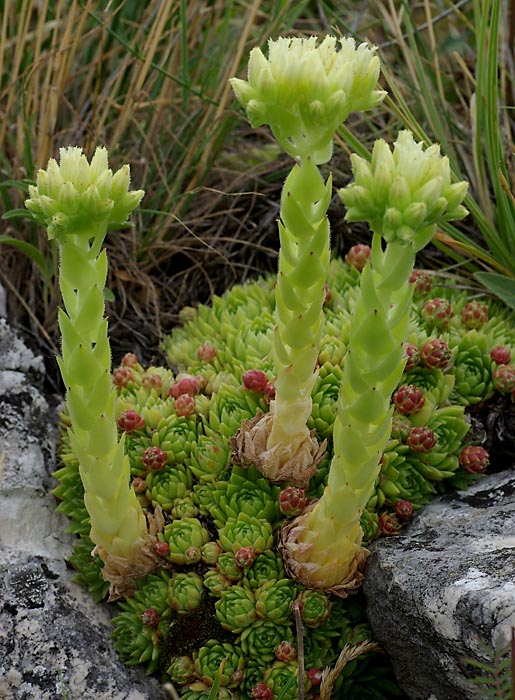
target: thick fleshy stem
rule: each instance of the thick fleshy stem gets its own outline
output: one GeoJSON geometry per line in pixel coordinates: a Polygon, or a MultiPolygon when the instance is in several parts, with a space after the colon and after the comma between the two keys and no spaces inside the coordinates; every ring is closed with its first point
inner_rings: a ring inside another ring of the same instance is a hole
{"type": "Polygon", "coordinates": [[[325,184],[316,166],[328,161],[331,157],[334,132],[352,111],[367,110],[377,106],[386,94],[376,89],[380,63],[373,50],[363,44],[356,48],[354,40],[327,36],[319,44],[316,37],[270,40],[268,60],[257,47],[250,54],[247,81],[233,78],[231,84],[252,125],[268,124],[281,147],[297,160],[285,183],[282,193],[279,229],[281,246],[276,294],[276,323],[273,348],[276,395],[270,402],[269,413],[244,422],[232,442],[234,461],[243,464],[255,464],[266,477],[275,482],[290,481],[301,487],[306,487],[326,447],[318,443],[306,424],[312,410],[311,393],[316,377],[315,367],[322,333],[322,309],[326,296],[325,282],[329,264],[329,224],[326,214],[331,197],[331,176],[325,184]]]}
{"type": "Polygon", "coordinates": [[[159,513],[156,521],[148,524],[130,481],[130,468],[124,445],[125,435],[119,439],[115,409],[116,395],[111,376],[111,356],[103,293],[108,267],[106,251],[101,249],[109,225],[123,223],[142,198],[143,192],[128,192],[129,170],[127,165],[113,176],[107,165],[107,151],[98,148],[90,165],[79,148],[62,149],[60,166],[52,159],[46,171],[38,171],[37,187],[31,187],[27,205],[36,220],[48,227],[49,237],[57,239],[60,253],[60,285],[64,306],[59,312],[59,325],[62,336],[62,355],[58,362],[66,389],[66,400],[71,421],[70,442],[77,459],[85,493],[83,498],[91,520],[90,535],[104,564],[103,575],[111,584],[111,598],[134,591],[134,579],[156,568],[157,558],[153,549],[155,531],[159,528],[159,513]]]}
{"type": "Polygon", "coordinates": [[[236,441],[237,461],[254,463],[266,477],[275,482],[290,481],[301,487],[307,484],[323,454],[325,445],[320,445],[307,426],[312,407],[311,393],[316,377],[315,366],[319,350],[323,319],[322,309],[326,293],[324,287],[330,260],[329,224],[326,213],[331,197],[331,178],[325,183],[311,157],[306,157],[294,166],[284,184],[279,225],[280,239],[279,271],[276,286],[276,325],[274,329],[273,353],[276,376],[276,397],[270,403],[270,412],[244,424],[236,441]]]}
{"type": "Polygon", "coordinates": [[[425,149],[423,143],[416,143],[409,132],[401,132],[392,151],[383,140],[376,141],[370,163],[355,155],[351,157],[355,182],[339,193],[347,209],[346,219],[353,221],[367,220],[374,234],[370,262],[362,271],[359,292],[353,312],[334,429],[334,453],[325,490],[321,499],[293,521],[282,528],[281,545],[286,568],[293,577],[309,588],[321,588],[345,596],[359,586],[363,577],[363,566],[368,553],[361,545],[363,535],[360,518],[372,493],[380,468],[381,456],[391,435],[392,413],[391,396],[401,377],[407,358],[405,354],[412,289],[409,282],[417,252],[431,240],[438,221],[464,217],[466,210],[460,205],[467,188],[466,182],[452,184],[448,160],[441,157],[437,145],[425,149]],[[387,245],[383,251],[383,237],[387,245]]]}
{"type": "Polygon", "coordinates": [[[405,365],[404,344],[407,333],[412,289],[408,284],[415,257],[414,244],[393,241],[383,252],[380,235],[374,234],[371,261],[362,271],[361,288],[353,315],[336,420],[334,427],[334,454],[324,495],[310,510],[285,527],[283,534],[283,550],[286,556],[286,565],[294,577],[308,587],[330,589],[343,596],[359,586],[362,579],[362,565],[368,553],[361,547],[362,535],[360,517],[378,475],[380,459],[391,432],[391,395],[400,380],[405,365]]]}

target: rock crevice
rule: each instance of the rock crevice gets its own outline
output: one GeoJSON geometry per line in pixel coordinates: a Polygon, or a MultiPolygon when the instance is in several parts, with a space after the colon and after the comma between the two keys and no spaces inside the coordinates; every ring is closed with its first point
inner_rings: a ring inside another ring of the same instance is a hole
{"type": "Polygon", "coordinates": [[[507,644],[515,622],[515,471],[508,470],[482,479],[466,491],[445,495],[424,508],[398,537],[382,539],[373,545],[367,568],[364,587],[369,617],[377,639],[391,658],[398,680],[411,700],[477,700],[480,696],[469,679],[478,673],[466,662],[467,658],[486,661],[481,642],[491,648],[496,642],[507,644]]]}
{"type": "Polygon", "coordinates": [[[55,511],[55,501],[50,492],[54,484],[51,473],[55,468],[55,444],[57,435],[55,413],[41,392],[44,370],[43,360],[32,353],[4,319],[0,318],[0,569],[3,573],[0,577],[0,700],[57,700],[65,696],[70,700],[164,700],[168,696],[156,680],[145,677],[142,669],[128,669],[119,658],[109,639],[111,629],[109,608],[105,605],[95,605],[87,591],[72,582],[73,574],[65,563],[71,552],[73,537],[66,534],[67,519],[55,511]]]}

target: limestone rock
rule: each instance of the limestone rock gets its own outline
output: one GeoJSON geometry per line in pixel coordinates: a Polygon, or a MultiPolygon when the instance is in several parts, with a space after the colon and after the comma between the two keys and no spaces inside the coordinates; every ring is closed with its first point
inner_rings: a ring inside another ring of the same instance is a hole
{"type": "Polygon", "coordinates": [[[483,478],[465,491],[441,497],[420,511],[410,526],[402,530],[400,536],[382,539],[372,545],[364,585],[370,621],[377,639],[390,657],[399,682],[410,700],[477,700],[480,695],[468,679],[479,673],[464,660],[468,658],[485,661],[479,639],[491,647],[498,638],[508,643],[515,618],[515,471],[509,470],[483,478]]]}
{"type": "Polygon", "coordinates": [[[168,696],[157,681],[146,677],[141,669],[129,669],[121,662],[109,639],[111,629],[109,607],[94,604],[87,591],[72,582],[73,573],[65,565],[71,551],[72,537],[65,534],[66,519],[55,512],[55,502],[50,493],[53,483],[51,473],[54,468],[55,421],[50,407],[39,386],[44,372],[42,360],[34,355],[8,326],[4,319],[0,319],[0,572],[0,700],[56,700],[65,696],[70,700],[163,700],[168,696]]]}

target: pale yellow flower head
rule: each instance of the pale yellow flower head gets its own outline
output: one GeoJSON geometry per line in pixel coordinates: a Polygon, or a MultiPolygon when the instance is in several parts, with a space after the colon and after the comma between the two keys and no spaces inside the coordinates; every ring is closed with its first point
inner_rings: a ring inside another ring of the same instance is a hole
{"type": "Polygon", "coordinates": [[[315,36],[308,38],[281,38],[269,41],[267,59],[259,48],[254,48],[250,55],[247,81],[233,78],[231,83],[237,98],[244,108],[252,126],[269,125],[275,137],[283,149],[291,155],[302,157],[313,153],[318,164],[329,160],[334,132],[351,112],[368,110],[380,104],[386,93],[377,89],[380,67],[374,48],[361,43],[357,48],[353,39],[327,36],[320,42],[315,36]]]}
{"type": "Polygon", "coordinates": [[[114,175],[108,167],[108,154],[106,148],[98,147],[90,163],[79,147],[60,148],[60,162],[50,159],[46,170],[38,170],[36,186],[29,186],[29,198],[26,202],[27,207],[37,221],[47,227],[49,238],[61,238],[67,235],[84,235],[90,238],[96,234],[99,226],[106,230],[108,225],[120,225],[127,221],[130,212],[136,208],[144,194],[143,190],[129,191],[130,179],[130,170],[128,165],[124,165],[114,175]]]}
{"type": "Polygon", "coordinates": [[[449,159],[441,155],[439,146],[435,144],[425,147],[424,143],[415,141],[411,131],[403,130],[399,134],[392,150],[384,140],[380,139],[375,142],[370,162],[354,154],[350,157],[355,181],[338,192],[347,209],[346,219],[350,221],[367,221],[373,230],[383,236],[387,242],[396,240],[414,244],[417,251],[425,246],[433,235],[437,223],[463,218],[468,213],[462,204],[468,188],[466,181],[452,183],[449,159]]]}

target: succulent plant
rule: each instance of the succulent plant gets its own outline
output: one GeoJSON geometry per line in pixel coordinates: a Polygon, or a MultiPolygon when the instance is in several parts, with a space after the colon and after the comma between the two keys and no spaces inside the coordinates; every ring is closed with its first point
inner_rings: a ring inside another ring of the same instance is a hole
{"type": "Polygon", "coordinates": [[[200,607],[204,590],[203,585],[203,578],[199,575],[193,572],[187,573],[178,573],[173,576],[169,583],[168,590],[168,598],[171,608],[179,613],[187,613],[200,607]]]}
{"type": "MultiPolygon", "coordinates": [[[[169,458],[160,470],[144,469],[143,455],[151,446],[166,451],[160,439],[177,420],[166,389],[163,396],[154,388],[145,391],[157,431],[133,433],[126,440],[133,475],[142,474],[146,483],[145,509],[161,499],[166,515],[167,533],[183,529],[172,523],[184,521],[189,532],[187,514],[180,512],[183,502],[193,500],[200,513],[192,518],[201,524],[193,529],[201,536],[196,545],[188,537],[179,548],[179,560],[187,562],[186,550],[195,545],[202,556],[199,563],[172,564],[168,552],[159,558],[170,569],[160,602],[145,586],[145,579],[136,587],[141,596],[136,607],[120,608],[115,620],[115,646],[129,663],[142,663],[151,670],[159,668],[191,697],[209,697],[209,687],[196,671],[191,679],[193,661],[199,648],[211,639],[232,644],[244,660],[243,679],[238,686],[223,688],[235,698],[250,698],[253,686],[264,683],[267,691],[276,686],[274,664],[277,660],[274,649],[283,642],[295,642],[295,624],[291,611],[279,622],[258,614],[272,604],[275,581],[289,581],[275,544],[274,531],[280,523],[295,517],[292,507],[309,507],[311,494],[321,494],[327,479],[327,460],[323,461],[303,497],[300,487],[272,485],[256,468],[231,465],[229,448],[210,426],[209,410],[194,428],[198,437],[191,443],[191,424],[173,438],[182,462],[169,458]],[[204,592],[201,596],[197,578],[191,603],[186,593],[184,607],[194,606],[200,593],[200,607],[180,614],[190,627],[198,622],[189,617],[198,613],[211,622],[202,645],[189,647],[172,658],[164,657],[171,615],[177,615],[170,601],[170,582],[185,575],[200,577],[204,592]],[[202,471],[190,468],[198,462],[197,444],[224,445],[224,458],[206,481],[202,471]],[[263,549],[248,568],[239,565],[235,554],[243,547],[254,547],[261,536],[263,549]],[[152,608],[158,613],[158,625],[143,625],[142,614],[152,608]],[[209,548],[206,562],[201,553],[209,548]],[[202,435],[209,441],[200,444],[202,435]]],[[[408,513],[430,501],[442,489],[480,477],[489,462],[483,447],[469,443],[468,409],[454,390],[458,346],[467,333],[477,333],[484,338],[479,367],[490,361],[491,392],[500,395],[493,382],[495,369],[510,363],[515,345],[515,330],[495,305],[491,304],[488,324],[497,324],[470,331],[462,327],[459,312],[455,318],[456,327],[438,337],[449,346],[453,359],[447,368],[429,368],[421,363],[405,370],[397,388],[411,385],[424,400],[420,412],[393,415],[392,432],[383,452],[373,493],[360,519],[364,543],[409,523],[408,513]],[[429,428],[438,438],[430,452],[413,452],[406,441],[413,425],[429,428]],[[489,354],[500,346],[505,350],[492,353],[503,362],[497,363],[489,354]],[[397,504],[409,502],[408,510],[397,504]]],[[[333,594],[305,590],[296,594],[305,601],[303,616],[306,671],[334,664],[343,640],[359,639],[361,620],[352,620],[353,598],[340,601],[333,594]]],[[[91,557],[88,516],[82,501],[83,490],[76,462],[64,437],[57,495],[63,499],[59,508],[71,516],[73,529],[82,536],[71,561],[78,567],[78,580],[89,587],[97,599],[106,594],[107,585],[101,576],[101,559],[91,557]]],[[[318,378],[340,372],[347,345],[351,298],[361,278],[341,261],[333,260],[328,280],[333,299],[324,310],[331,334],[325,345],[335,362],[325,357],[318,378]]],[[[117,393],[127,392],[117,408],[120,412],[132,405],[136,413],[144,413],[145,398],[137,384],[149,371],[141,368],[132,389],[114,385],[117,393]]],[[[422,303],[414,301],[411,309],[413,328],[408,341],[420,348],[431,338],[423,328],[422,303]]],[[[196,376],[199,366],[197,352],[201,340],[195,340],[178,371],[196,376]]],[[[273,303],[273,290],[268,282],[248,284],[250,295],[260,293],[259,302],[266,309],[273,303]]],[[[166,342],[169,354],[175,356],[175,342],[185,349],[184,329],[177,330],[166,342]]],[[[358,681],[367,666],[365,661],[345,669],[365,693],[358,681]]],[[[241,305],[246,295],[236,286],[234,301],[230,292],[224,296],[228,307],[241,305]]],[[[199,310],[203,327],[217,328],[205,308],[199,310]]],[[[177,375],[160,373],[162,386],[173,383],[177,375]]],[[[337,693],[352,692],[346,674],[337,693]]],[[[272,376],[266,363],[258,365],[252,352],[252,367],[263,367],[268,377],[272,376]]],[[[262,337],[272,337],[273,320],[270,316],[268,330],[262,329],[262,337]]],[[[464,307],[464,299],[456,291],[455,309],[464,307]]],[[[224,342],[213,331],[212,344],[223,348],[224,342]]],[[[248,394],[238,369],[238,390],[248,394]]],[[[195,338],[195,315],[186,325],[195,338]]],[[[454,295],[437,287],[433,278],[433,293],[454,295]]],[[[389,688],[392,680],[381,676],[380,683],[389,688]]],[[[195,398],[208,397],[205,386],[195,398]]],[[[168,545],[164,531],[158,542],[168,545]]]]}
{"type": "Polygon", "coordinates": [[[269,549],[258,555],[254,561],[254,565],[243,573],[250,587],[255,590],[261,587],[267,582],[271,580],[280,580],[284,578],[284,569],[281,558],[277,556],[275,552],[269,549]]]}
{"type": "MultiPolygon", "coordinates": [[[[285,700],[298,700],[299,672],[297,661],[286,662],[280,661],[275,661],[266,671],[264,677],[264,681],[266,685],[272,692],[272,698],[282,697],[285,700]]],[[[306,683],[304,678],[302,682],[306,683]]]]}
{"type": "Polygon", "coordinates": [[[193,659],[189,656],[183,654],[182,656],[174,657],[166,672],[167,674],[173,682],[181,686],[185,686],[195,679],[195,672],[193,659]]]}
{"type": "MultiPolygon", "coordinates": [[[[369,163],[353,156],[355,182],[341,193],[351,221],[366,215],[375,234],[371,245],[349,251],[345,262],[336,258],[329,263],[326,206],[331,195],[330,180],[323,181],[316,166],[329,157],[335,121],[345,118],[348,109],[368,109],[383,98],[376,88],[378,63],[373,50],[344,40],[272,42],[268,60],[255,51],[248,81],[232,83],[252,122],[268,123],[284,149],[298,159],[285,186],[281,211],[281,259],[278,285],[274,276],[234,287],[210,304],[183,311],[183,323],[162,344],[173,369],[143,366],[133,353],[126,355],[103,388],[112,392],[113,436],[125,445],[123,492],[143,519],[161,513],[161,532],[145,530],[155,572],[131,580],[132,596],[118,602],[113,635],[115,646],[129,665],[140,663],[176,685],[185,700],[297,699],[301,683],[306,700],[318,698],[322,671],[335,663],[344,645],[371,639],[359,596],[343,597],[360,584],[366,544],[377,537],[398,533],[417,509],[448,488],[465,486],[486,471],[490,456],[471,425],[469,413],[495,399],[511,402],[515,337],[513,318],[498,304],[482,297],[471,305],[466,293],[439,283],[439,273],[411,269],[417,252],[430,239],[437,221],[462,216],[463,183],[452,184],[445,159],[403,131],[392,150],[380,141],[369,163]],[[273,416],[260,438],[264,450],[282,443],[291,419],[295,458],[300,444],[308,442],[300,470],[281,458],[271,467],[255,446],[246,452],[248,432],[273,416]],[[289,76],[302,84],[318,79],[315,92],[302,91],[304,104],[292,104],[289,76]],[[306,571],[315,571],[315,586],[298,576],[292,561],[299,553],[306,571]],[[304,672],[301,676],[298,626],[303,628],[304,672]],[[349,585],[339,586],[350,559],[349,585]],[[317,89],[327,103],[321,106],[312,98],[317,89]],[[310,76],[306,52],[317,65],[310,76]],[[310,273],[314,254],[320,264],[310,273]],[[329,121],[319,121],[319,108],[329,121]]],[[[63,414],[63,438],[55,494],[78,540],[71,559],[79,579],[98,600],[108,594],[102,563],[89,536],[92,525],[85,502],[82,468],[69,430],[74,421],[63,414]]],[[[335,684],[333,698],[385,700],[398,692],[386,664],[378,653],[349,662],[335,684]]],[[[52,231],[61,236],[59,216],[52,231]]]]}
{"type": "Polygon", "coordinates": [[[239,513],[246,513],[249,517],[264,518],[274,525],[279,519],[280,513],[277,499],[278,487],[270,484],[254,466],[246,469],[236,466],[231,470],[230,478],[226,481],[218,481],[212,492],[212,504],[210,508],[210,513],[217,527],[221,528],[227,521],[228,517],[237,518],[239,513]]]}
{"type": "Polygon", "coordinates": [[[150,575],[143,579],[135,595],[120,602],[120,606],[123,611],[115,618],[113,636],[115,646],[128,665],[146,664],[150,672],[156,669],[160,661],[161,648],[160,643],[166,636],[169,624],[170,612],[167,599],[169,580],[169,575],[164,571],[157,575],[150,575]]]}
{"type": "Polygon", "coordinates": [[[201,556],[200,549],[209,539],[209,534],[207,530],[197,518],[184,517],[178,520],[173,520],[164,527],[164,532],[159,534],[159,540],[167,543],[169,547],[169,553],[166,558],[173,563],[183,565],[190,563],[196,563],[188,559],[188,550],[193,547],[198,548],[199,552],[199,561],[201,556]]]}
{"type": "Polygon", "coordinates": [[[295,641],[291,627],[287,624],[282,625],[277,622],[270,619],[258,619],[249,626],[244,629],[240,637],[240,642],[242,649],[248,658],[254,658],[260,660],[264,663],[268,663],[273,662],[275,655],[275,650],[280,643],[286,641],[291,644],[295,641]]]}
{"type": "Polygon", "coordinates": [[[284,578],[279,580],[269,580],[261,586],[255,591],[256,605],[256,612],[259,618],[271,620],[278,624],[286,624],[292,620],[292,613],[291,606],[296,596],[297,590],[296,584],[290,578],[284,578]]]}
{"type": "MultiPolygon", "coordinates": [[[[103,574],[110,583],[113,598],[133,588],[135,570],[144,575],[155,568],[156,561],[152,551],[154,529],[159,529],[158,519],[150,529],[134,491],[128,482],[129,464],[125,451],[124,436],[118,438],[115,413],[115,390],[110,376],[111,358],[103,292],[107,276],[108,260],[102,247],[108,228],[124,225],[142,198],[144,191],[129,191],[131,169],[125,165],[114,174],[108,167],[107,149],[97,148],[90,163],[79,147],[60,149],[60,162],[50,158],[47,170],[39,170],[35,186],[31,184],[26,205],[36,221],[46,227],[49,239],[57,241],[60,256],[59,281],[64,307],[59,312],[59,325],[62,337],[62,354],[58,361],[66,390],[66,403],[70,419],[69,444],[80,465],[79,469],[84,488],[84,501],[90,517],[90,534],[104,563],[103,574]]],[[[140,421],[126,421],[130,431],[142,427],[140,421]]]]}
{"type": "MultiPolygon", "coordinates": [[[[294,622],[291,614],[281,624],[256,613],[258,592],[267,582],[287,579],[284,568],[270,535],[281,520],[294,517],[280,511],[279,493],[292,487],[275,487],[253,468],[231,467],[229,451],[224,459],[223,468],[209,481],[200,480],[189,467],[188,451],[184,450],[184,463],[167,462],[161,470],[148,472],[144,478],[149,482],[148,493],[165,482],[182,484],[183,500],[191,492],[205,519],[213,508],[226,510],[225,496],[231,483],[240,485],[242,491],[249,490],[249,496],[233,493],[233,503],[253,503],[253,490],[264,494],[262,517],[241,514],[241,533],[257,521],[257,532],[235,542],[227,540],[230,550],[220,554],[218,540],[219,527],[199,549],[209,546],[217,552],[216,562],[211,559],[198,570],[199,564],[179,565],[187,569],[168,573],[168,580],[189,572],[201,577],[204,590],[203,605],[209,600],[218,605],[221,615],[231,629],[225,632],[235,641],[246,663],[242,684],[234,688],[224,687],[236,697],[251,697],[251,688],[264,681],[265,673],[274,666],[274,649],[283,641],[291,642],[295,639],[294,622]],[[254,546],[264,523],[268,522],[263,543],[267,547],[255,558],[251,568],[242,568],[236,561],[235,554],[241,546],[254,546]],[[274,507],[269,510],[269,496],[274,494],[274,507]],[[229,595],[233,589],[242,589],[244,593],[229,595]]],[[[466,418],[466,406],[457,403],[447,378],[454,378],[456,366],[453,361],[445,372],[420,365],[406,370],[398,384],[417,386],[432,409],[432,420],[423,422],[437,435],[437,445],[427,453],[413,453],[405,442],[417,413],[401,417],[405,427],[393,424],[398,434],[390,439],[385,449],[373,495],[361,519],[365,542],[380,535],[379,515],[382,514],[383,532],[394,514],[398,527],[407,521],[404,510],[399,514],[396,504],[407,501],[416,508],[428,502],[447,483],[452,484],[459,472],[468,478],[477,478],[485,469],[486,459],[481,449],[466,442],[469,428],[466,418]]],[[[121,609],[115,620],[115,644],[128,663],[143,663],[152,670],[161,663],[162,651],[165,647],[170,614],[176,614],[170,603],[168,583],[162,599],[170,612],[166,614],[152,595],[139,603],[137,609],[121,609]],[[162,616],[155,627],[142,625],[141,614],[152,607],[162,616]]],[[[307,596],[304,626],[306,668],[322,668],[334,662],[338,652],[339,640],[347,638],[356,625],[341,615],[340,606],[349,611],[352,600],[339,602],[334,596],[318,592],[314,595],[307,596]]],[[[76,519],[72,521],[77,531],[88,534],[87,512],[81,504],[82,490],[77,463],[68,452],[64,440],[63,447],[67,465],[62,467],[58,494],[64,499],[62,503],[76,519]]],[[[96,590],[97,597],[105,595],[106,585],[100,575],[101,561],[90,557],[92,545],[86,537],[73,557],[82,582],[96,590]]],[[[349,276],[343,262],[333,261],[328,282],[333,291],[333,303],[360,282],[358,277],[349,276]]],[[[183,677],[185,690],[200,697],[209,690],[187,690],[192,684],[202,682],[197,673],[191,681],[191,663],[165,661],[171,670],[168,676],[179,686],[183,677]]],[[[515,345],[515,333],[506,320],[495,336],[487,335],[481,361],[500,345],[511,350],[515,345]]],[[[344,308],[340,317],[328,306],[325,312],[332,326],[340,322],[342,338],[333,335],[333,356],[344,355],[349,314],[344,308]]],[[[128,441],[130,462],[136,472],[142,472],[142,456],[153,440],[132,435],[128,441]]],[[[180,369],[195,374],[199,359],[196,355],[199,341],[192,344],[191,356],[180,369]]],[[[154,409],[166,413],[169,399],[155,402],[154,389],[148,394],[154,409]]],[[[449,345],[454,358],[460,341],[454,334],[441,338],[449,345]]],[[[414,317],[421,318],[421,307],[416,301],[411,309],[414,317]]],[[[227,537],[227,525],[219,519],[222,538],[227,537]]],[[[231,505],[232,529],[239,518],[231,505]]],[[[173,355],[174,336],[166,342],[169,352],[173,355]]],[[[327,478],[322,472],[312,479],[312,484],[327,478]]],[[[180,655],[193,659],[195,650],[189,649],[180,655]]],[[[272,298],[271,284],[259,285],[272,298]]],[[[428,337],[423,334],[416,344],[421,348],[428,337]]],[[[206,639],[222,639],[220,630],[206,639]]],[[[203,419],[202,431],[209,430],[209,420],[203,419]]],[[[137,589],[145,596],[144,578],[137,589]]],[[[350,674],[358,674],[363,666],[358,664],[350,674]]],[[[295,502],[298,506],[299,489],[295,486],[295,502]]],[[[503,366],[490,358],[492,368],[503,366]]],[[[238,379],[241,392],[249,392],[238,379]]],[[[194,328],[194,318],[188,322],[190,330],[194,328]]],[[[116,387],[117,392],[127,391],[127,387],[116,387]]],[[[244,297],[237,286],[238,301],[244,297]]],[[[187,540],[183,555],[192,543],[187,540]]],[[[276,676],[268,671],[268,681],[276,676]]],[[[224,345],[214,337],[213,344],[224,345]]],[[[264,299],[260,302],[266,307],[269,302],[264,299]]],[[[171,508],[176,501],[168,498],[171,508]]],[[[272,320],[267,333],[272,334],[272,320]]],[[[180,343],[183,329],[178,329],[180,343]]],[[[464,306],[461,299],[455,308],[464,306]]],[[[135,410],[142,408],[134,401],[135,410]]],[[[504,351],[501,359],[509,359],[504,351]]],[[[202,318],[209,318],[205,309],[202,318]]],[[[189,440],[187,430],[183,439],[189,440]]],[[[489,318],[496,317],[492,310],[489,318]]]]}
{"type": "Polygon", "coordinates": [[[299,593],[297,600],[300,605],[300,612],[303,622],[309,627],[317,627],[323,624],[329,618],[331,606],[331,603],[327,595],[321,591],[305,589],[299,593]]]}
{"type": "Polygon", "coordinates": [[[474,329],[467,332],[458,344],[455,359],[455,367],[454,374],[455,378],[454,395],[458,402],[468,405],[473,405],[489,398],[493,394],[492,378],[491,374],[492,364],[486,337],[474,329]]]}
{"type": "Polygon", "coordinates": [[[252,624],[257,618],[255,595],[249,587],[235,584],[229,590],[221,592],[220,598],[215,605],[217,618],[224,629],[237,633],[241,632],[252,624]]]}
{"type": "Polygon", "coordinates": [[[219,530],[219,541],[225,551],[234,553],[243,547],[253,546],[257,552],[263,552],[271,547],[273,543],[273,531],[271,523],[265,519],[248,515],[241,511],[236,517],[229,517],[223,526],[219,530]]]}
{"type": "Polygon", "coordinates": [[[165,470],[149,473],[145,481],[146,485],[148,498],[155,506],[160,505],[163,510],[168,511],[172,509],[177,499],[182,499],[188,495],[192,486],[192,477],[190,472],[180,464],[165,470]]]}
{"type": "Polygon", "coordinates": [[[241,650],[235,645],[225,642],[219,642],[215,640],[209,640],[205,645],[200,648],[194,662],[194,666],[197,676],[201,679],[210,687],[218,680],[221,686],[236,687],[241,681],[243,677],[236,673],[243,670],[245,663],[241,650]],[[225,660],[224,664],[221,663],[225,660]]]}

